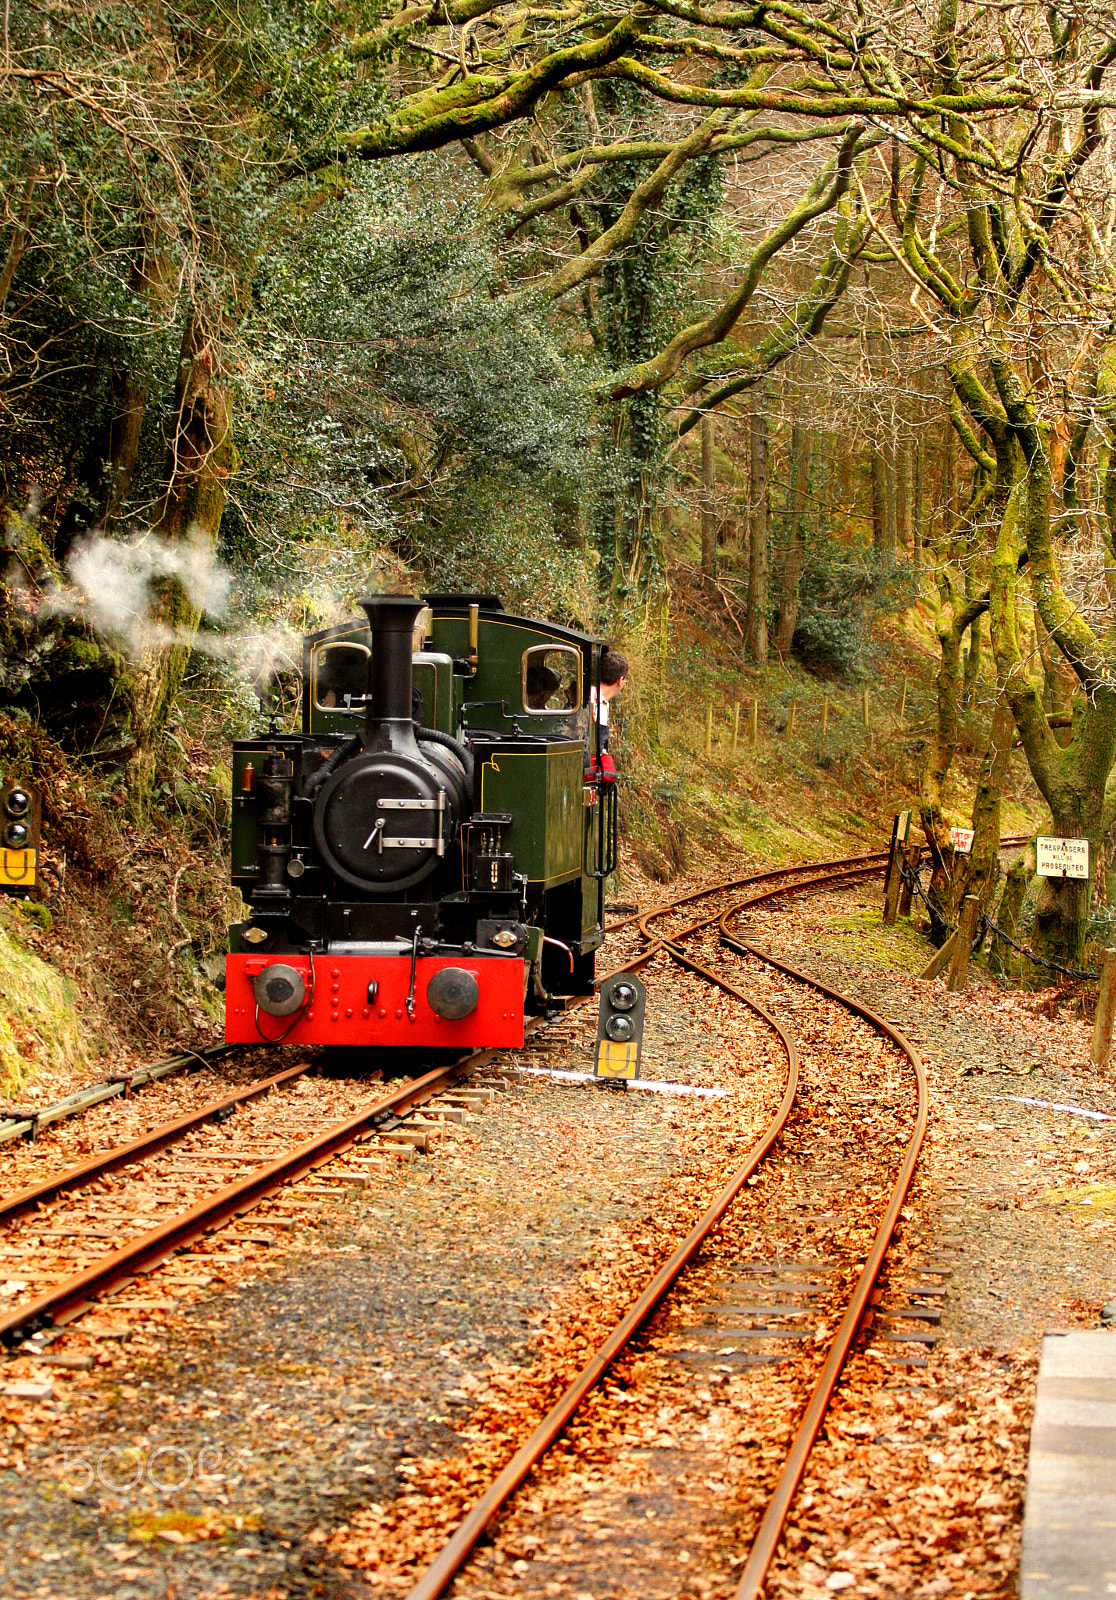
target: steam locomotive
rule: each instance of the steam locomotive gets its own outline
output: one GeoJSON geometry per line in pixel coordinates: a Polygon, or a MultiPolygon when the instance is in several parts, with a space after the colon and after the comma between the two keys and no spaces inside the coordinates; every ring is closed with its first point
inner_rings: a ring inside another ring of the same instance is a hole
{"type": "Polygon", "coordinates": [[[591,992],[595,952],[603,940],[605,880],[617,863],[617,792],[600,774],[600,729],[591,716],[604,644],[586,633],[507,614],[495,595],[375,596],[360,603],[368,621],[326,629],[303,640],[302,731],[239,741],[233,751],[232,881],[245,901],[246,917],[231,928],[226,973],[226,1040],[355,1046],[512,1046],[522,1043],[525,1012],[548,1009],[559,995],[591,992]]]}

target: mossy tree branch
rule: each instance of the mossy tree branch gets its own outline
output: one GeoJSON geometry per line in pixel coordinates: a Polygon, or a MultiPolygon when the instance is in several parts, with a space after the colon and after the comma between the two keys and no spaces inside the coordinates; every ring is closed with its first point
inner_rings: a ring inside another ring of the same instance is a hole
{"type": "MultiPolygon", "coordinates": [[[[750,302],[764,272],[773,258],[813,220],[838,206],[849,187],[854,155],[864,132],[863,125],[854,123],[847,129],[835,158],[811,184],[807,191],[755,249],[746,263],[741,283],[712,313],[682,331],[650,359],[631,368],[608,387],[609,399],[619,399],[665,384],[679,371],[685,361],[696,351],[722,341],[731,331],[750,302]]],[[[869,135],[870,142],[878,142],[882,135],[869,135]]]]}

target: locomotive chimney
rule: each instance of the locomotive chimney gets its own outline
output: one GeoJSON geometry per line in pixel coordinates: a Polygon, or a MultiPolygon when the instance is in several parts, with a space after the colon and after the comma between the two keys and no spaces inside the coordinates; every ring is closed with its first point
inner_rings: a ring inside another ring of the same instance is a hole
{"type": "Polygon", "coordinates": [[[371,657],[363,743],[365,749],[415,750],[412,711],[412,640],[414,625],[425,603],[416,596],[384,595],[361,600],[360,605],[367,615],[371,634],[371,657]]]}

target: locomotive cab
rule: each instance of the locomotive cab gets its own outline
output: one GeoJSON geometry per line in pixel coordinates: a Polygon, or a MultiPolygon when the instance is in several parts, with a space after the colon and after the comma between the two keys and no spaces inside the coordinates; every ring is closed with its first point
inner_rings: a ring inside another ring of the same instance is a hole
{"type": "Polygon", "coordinates": [[[591,991],[595,951],[603,939],[603,881],[615,864],[616,798],[585,778],[587,753],[595,734],[587,707],[603,647],[588,634],[506,614],[496,596],[378,596],[361,603],[367,620],[325,630],[304,640],[302,730],[237,742],[233,758],[232,874],[248,913],[231,931],[226,974],[226,1037],[233,1042],[480,1046],[521,1044],[525,1011],[550,1006],[558,995],[591,991]],[[429,637],[413,638],[420,615],[429,637]]]}

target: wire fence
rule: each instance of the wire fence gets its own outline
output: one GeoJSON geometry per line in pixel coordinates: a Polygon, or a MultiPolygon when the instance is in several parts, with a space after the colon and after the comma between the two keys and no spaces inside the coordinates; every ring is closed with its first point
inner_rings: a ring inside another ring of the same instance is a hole
{"type": "MultiPolygon", "coordinates": [[[[1028,947],[1021,944],[997,924],[984,912],[975,930],[972,948],[973,953],[977,950],[989,931],[1037,966],[1080,982],[1096,982],[1100,976],[1097,972],[1076,969],[1038,955],[1028,947]]],[[[920,869],[912,867],[900,854],[897,858],[903,880],[922,901],[933,920],[937,920],[952,933],[957,933],[957,925],[944,916],[938,908],[932,906],[921,884],[920,869]]]]}

